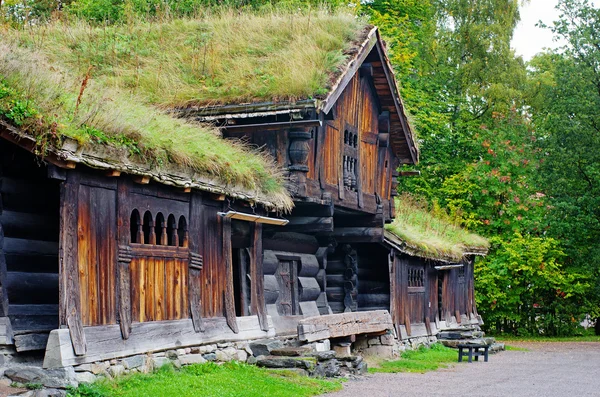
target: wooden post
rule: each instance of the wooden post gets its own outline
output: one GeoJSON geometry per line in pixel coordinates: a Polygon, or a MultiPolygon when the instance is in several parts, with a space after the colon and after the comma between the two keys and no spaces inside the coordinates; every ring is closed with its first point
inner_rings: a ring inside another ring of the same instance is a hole
{"type": "Polygon", "coordinates": [[[251,237],[251,261],[250,265],[251,285],[251,310],[253,315],[257,315],[261,329],[265,332],[269,330],[264,297],[264,286],[263,263],[262,232],[262,224],[258,223],[255,223],[251,237]]]}
{"type": "Polygon", "coordinates": [[[223,258],[226,275],[226,289],[224,293],[224,304],[227,323],[231,330],[235,333],[239,333],[236,319],[233,272],[231,234],[231,218],[224,217],[222,218],[223,232],[223,258]]]}
{"type": "Polygon", "coordinates": [[[67,175],[67,181],[61,183],[60,200],[60,225],[59,248],[59,278],[60,282],[59,297],[59,324],[68,326],[75,354],[79,356],[86,354],[86,341],[80,314],[81,308],[79,278],[79,272],[77,260],[78,256],[78,209],[79,173],[72,172],[67,175]]]}
{"type": "Polygon", "coordinates": [[[204,214],[201,194],[193,191],[190,198],[189,247],[190,253],[188,283],[188,293],[190,309],[190,314],[195,332],[205,332],[204,324],[201,316],[202,312],[201,301],[201,283],[200,272],[202,268],[202,244],[204,233],[204,214]]]}
{"type": "MultiPolygon", "coordinates": [[[[130,271],[131,255],[128,248],[130,243],[130,236],[131,232],[130,217],[128,203],[128,197],[129,187],[123,178],[118,181],[117,201],[118,209],[118,234],[117,238],[118,242],[118,294],[119,302],[118,309],[121,334],[123,339],[128,339],[130,335],[132,322],[131,303],[131,276],[130,271]]],[[[140,224],[135,226],[141,228],[140,224]]]]}

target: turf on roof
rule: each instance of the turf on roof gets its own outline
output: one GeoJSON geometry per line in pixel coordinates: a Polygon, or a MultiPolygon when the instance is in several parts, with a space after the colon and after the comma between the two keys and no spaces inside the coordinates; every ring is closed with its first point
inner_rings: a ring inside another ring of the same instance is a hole
{"type": "Polygon", "coordinates": [[[396,199],[396,217],[393,223],[386,225],[386,230],[390,232],[406,243],[407,250],[416,255],[432,259],[441,259],[451,261],[460,261],[465,253],[474,252],[485,253],[489,247],[489,243],[485,238],[469,232],[455,225],[448,220],[434,214],[418,203],[409,195],[404,195],[396,199]]]}
{"type": "Polygon", "coordinates": [[[288,209],[292,203],[283,186],[280,170],[265,156],[238,143],[223,140],[215,129],[175,118],[164,112],[165,108],[190,104],[209,104],[251,101],[272,101],[314,97],[326,94],[358,41],[365,35],[365,24],[349,14],[313,11],[306,14],[295,13],[243,14],[224,12],[199,20],[179,19],[162,22],[139,21],[134,24],[104,27],[93,27],[81,21],[57,22],[20,29],[0,27],[0,117],[38,140],[41,152],[69,136],[84,145],[99,144],[127,151],[130,158],[158,168],[175,165],[205,175],[223,185],[249,192],[251,196],[271,202],[288,209]]]}

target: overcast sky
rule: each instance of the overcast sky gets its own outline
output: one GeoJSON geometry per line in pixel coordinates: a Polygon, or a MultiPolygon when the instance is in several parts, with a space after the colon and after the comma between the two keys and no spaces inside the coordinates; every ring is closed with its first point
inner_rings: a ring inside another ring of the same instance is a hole
{"type": "Polygon", "coordinates": [[[530,60],[533,56],[544,48],[555,48],[561,44],[552,40],[553,35],[549,29],[543,29],[535,26],[538,21],[541,20],[548,25],[551,25],[553,21],[558,19],[559,14],[555,7],[558,0],[531,0],[529,4],[521,7],[521,20],[513,36],[512,46],[516,51],[517,55],[522,55],[525,61],[530,60]]]}

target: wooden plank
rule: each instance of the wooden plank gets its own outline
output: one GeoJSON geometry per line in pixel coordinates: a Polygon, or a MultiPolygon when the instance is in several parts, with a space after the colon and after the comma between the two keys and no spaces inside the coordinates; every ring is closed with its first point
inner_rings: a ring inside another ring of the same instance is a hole
{"type": "Polygon", "coordinates": [[[131,261],[131,257],[128,248],[131,236],[130,213],[130,208],[128,199],[129,193],[129,186],[122,177],[118,182],[117,205],[118,218],[117,239],[119,246],[117,267],[118,271],[117,289],[119,322],[122,339],[128,339],[131,331],[132,317],[132,308],[131,297],[132,293],[131,286],[131,278],[132,276],[130,267],[131,261]]]}
{"type": "Polygon", "coordinates": [[[250,255],[247,249],[239,249],[238,253],[239,263],[239,271],[238,273],[239,277],[238,282],[240,286],[240,298],[241,316],[247,316],[250,314],[249,309],[250,294],[249,294],[247,281],[248,267],[248,259],[250,255]]]}
{"type": "Polygon", "coordinates": [[[226,287],[224,295],[224,302],[226,319],[228,325],[235,334],[240,333],[235,318],[235,302],[234,289],[233,268],[232,257],[231,234],[231,218],[222,218],[223,232],[223,263],[226,275],[226,287]]]}
{"type": "Polygon", "coordinates": [[[67,330],[61,329],[53,330],[50,335],[43,364],[44,368],[56,368],[100,361],[146,353],[206,344],[245,341],[255,339],[271,338],[275,336],[272,320],[268,317],[268,331],[262,331],[256,316],[236,318],[240,333],[234,334],[227,324],[225,318],[214,318],[204,319],[205,331],[200,336],[194,329],[192,319],[142,323],[133,323],[130,338],[126,340],[122,339],[119,325],[110,325],[85,328],[85,337],[89,341],[88,353],[83,356],[76,356],[73,352],[73,347],[67,330]]]}
{"type": "Polygon", "coordinates": [[[334,224],[333,217],[305,216],[307,217],[291,217],[288,224],[286,225],[285,230],[287,232],[315,233],[332,232],[334,228],[334,224]]]}
{"type": "Polygon", "coordinates": [[[59,311],[60,324],[68,326],[71,342],[76,356],[80,356],[86,354],[86,341],[80,314],[81,309],[79,281],[77,260],[78,254],[78,247],[77,226],[79,178],[77,173],[70,172],[67,177],[67,181],[61,183],[60,196],[60,214],[61,222],[59,241],[59,276],[60,282],[59,297],[60,313],[59,311]]]}
{"type": "Polygon", "coordinates": [[[251,259],[250,266],[251,288],[251,306],[252,314],[258,316],[260,326],[262,330],[267,331],[268,329],[266,310],[264,298],[263,256],[262,237],[262,224],[258,223],[254,223],[251,239],[251,259]]]}
{"type": "Polygon", "coordinates": [[[376,311],[350,312],[306,318],[299,321],[298,328],[298,337],[300,341],[311,342],[324,339],[341,337],[354,335],[374,333],[393,329],[392,318],[387,310],[380,310],[376,311]]]}
{"type": "MultiPolygon", "coordinates": [[[[189,244],[190,253],[195,254],[202,258],[201,244],[204,240],[204,224],[205,220],[202,200],[202,196],[197,192],[192,192],[190,201],[189,244]]],[[[205,329],[203,324],[201,298],[201,277],[199,268],[194,267],[190,267],[188,271],[188,289],[189,311],[195,332],[201,332],[205,329]]]]}
{"type": "Polygon", "coordinates": [[[48,333],[27,333],[29,334],[15,335],[14,340],[15,347],[18,353],[19,352],[42,350],[46,348],[49,335],[48,333]]]}
{"type": "Polygon", "coordinates": [[[384,229],[375,227],[344,227],[340,228],[335,228],[333,232],[333,237],[339,242],[383,242],[384,229]]]}

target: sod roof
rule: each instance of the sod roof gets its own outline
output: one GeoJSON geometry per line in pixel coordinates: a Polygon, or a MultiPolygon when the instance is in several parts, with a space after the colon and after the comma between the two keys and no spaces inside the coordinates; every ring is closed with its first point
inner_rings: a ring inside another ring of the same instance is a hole
{"type": "Polygon", "coordinates": [[[404,195],[396,199],[396,217],[393,223],[386,225],[386,240],[391,243],[409,255],[448,262],[459,262],[467,255],[485,255],[489,247],[489,243],[485,238],[469,232],[453,223],[442,214],[436,214],[417,202],[409,195],[404,195]]]}
{"type": "Polygon", "coordinates": [[[200,19],[175,19],[163,21],[141,21],[124,25],[95,27],[79,20],[59,21],[17,29],[0,26],[0,119],[12,134],[36,139],[38,154],[53,153],[98,168],[116,168],[127,172],[150,175],[159,182],[223,192],[274,207],[290,209],[292,203],[283,183],[282,173],[266,155],[241,143],[222,139],[218,130],[212,126],[178,118],[169,109],[190,104],[203,105],[261,101],[293,101],[298,98],[315,98],[325,95],[342,72],[345,64],[370,30],[363,21],[349,14],[314,11],[310,13],[234,13],[229,11],[211,15],[200,19]]]}

